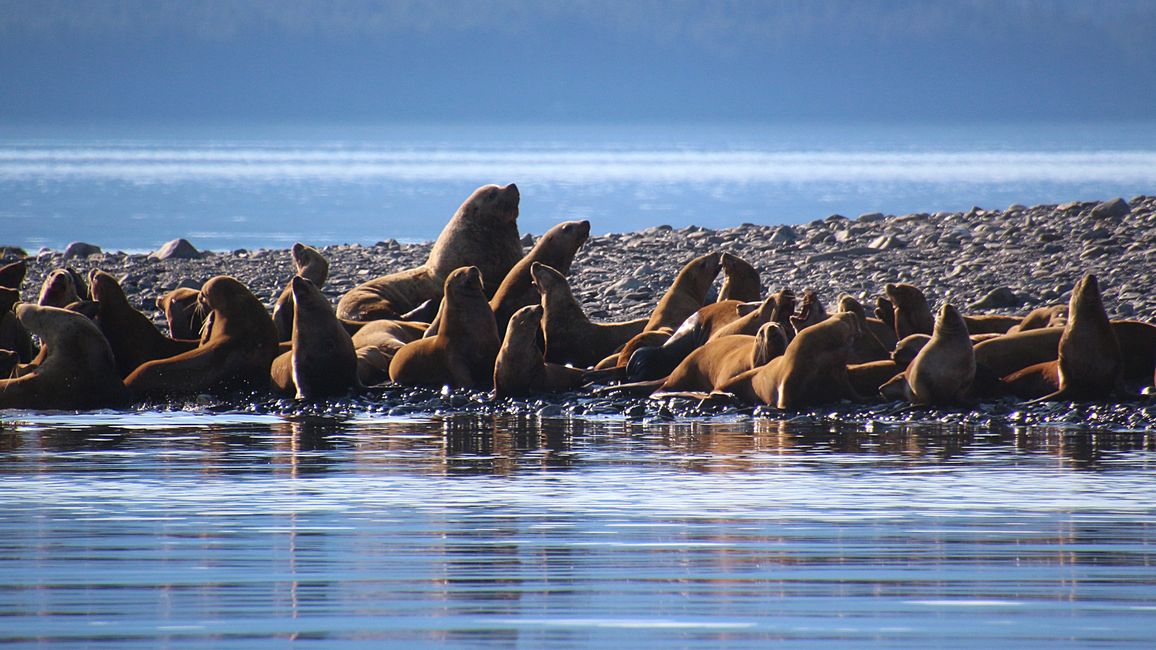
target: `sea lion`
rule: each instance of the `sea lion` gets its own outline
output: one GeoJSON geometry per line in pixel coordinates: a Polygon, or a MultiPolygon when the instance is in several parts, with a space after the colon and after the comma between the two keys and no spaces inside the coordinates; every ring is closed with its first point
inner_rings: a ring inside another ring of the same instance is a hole
{"type": "Polygon", "coordinates": [[[93,322],[84,316],[61,308],[24,304],[16,308],[17,318],[43,342],[43,351],[35,365],[26,369],[17,378],[0,380],[0,408],[43,409],[87,409],[117,406],[126,403],[127,393],[118,374],[112,352],[107,341],[93,322]]]}
{"type": "Polygon", "coordinates": [[[171,337],[178,340],[199,339],[207,314],[204,303],[199,300],[200,290],[185,287],[181,287],[168,292],[156,299],[157,308],[163,312],[168,323],[171,337]]]}
{"type": "Polygon", "coordinates": [[[175,356],[198,347],[198,340],[175,340],[167,337],[157,330],[149,318],[131,306],[122,288],[113,276],[97,268],[90,272],[90,286],[97,305],[95,322],[108,341],[113,352],[119,374],[123,379],[144,362],[175,356]]]}
{"type": "Polygon", "coordinates": [[[397,341],[403,344],[422,339],[429,326],[424,323],[410,321],[388,320],[370,321],[351,337],[355,347],[376,345],[389,340],[397,341]]]}
{"type": "Polygon", "coordinates": [[[1122,378],[1127,381],[1150,381],[1156,371],[1156,325],[1145,322],[1123,320],[1110,322],[1120,349],[1122,365],[1121,370],[1122,378]]]}
{"type": "MultiPolygon", "coordinates": [[[[876,318],[890,328],[893,335],[895,335],[894,304],[884,296],[878,296],[876,299],[876,306],[874,310],[876,318]]],[[[903,337],[896,337],[897,339],[903,337]]]]}
{"type": "Polygon", "coordinates": [[[199,347],[167,359],[150,361],[140,366],[129,375],[125,383],[134,395],[150,398],[167,396],[268,388],[271,364],[278,353],[276,330],[266,309],[244,284],[229,276],[216,276],[204,284],[199,297],[209,311],[199,347]]]}
{"type": "Polygon", "coordinates": [[[554,363],[567,364],[585,368],[597,363],[642,331],[650,319],[640,319],[617,323],[594,323],[590,321],[573,295],[564,276],[550,267],[536,262],[530,267],[534,283],[540,294],[543,308],[542,328],[544,335],[546,360],[554,363]]]}
{"type": "Polygon", "coordinates": [[[698,391],[711,392],[721,388],[737,376],[750,370],[765,365],[785,352],[788,344],[785,328],[778,322],[767,322],[760,327],[754,336],[743,334],[721,336],[713,339],[691,352],[670,374],[662,383],[655,395],[657,397],[665,393],[687,391],[698,391]]]}
{"type": "Polygon", "coordinates": [[[36,353],[34,348],[31,337],[14,312],[14,306],[19,302],[20,294],[16,288],[0,287],[0,348],[14,352],[21,363],[30,363],[36,353]]]}
{"type": "Polygon", "coordinates": [[[424,338],[407,344],[397,351],[390,364],[390,377],[393,382],[408,385],[426,385],[474,388],[492,388],[495,359],[500,347],[496,321],[484,291],[482,277],[477,267],[470,266],[454,270],[444,282],[441,331],[434,338],[424,338]]]}
{"type": "Polygon", "coordinates": [[[18,354],[14,351],[6,349],[0,349],[0,379],[8,379],[13,378],[14,371],[20,362],[18,354]]]}
{"type": "Polygon", "coordinates": [[[969,401],[968,392],[975,377],[976,365],[973,348],[964,319],[951,304],[944,304],[939,311],[930,340],[919,352],[906,370],[907,389],[906,398],[913,404],[921,406],[959,404],[969,401]]]}
{"type": "Polygon", "coordinates": [[[389,381],[389,366],[397,351],[405,344],[395,343],[365,346],[356,348],[357,368],[357,378],[360,385],[370,387],[389,381]]]}
{"type": "Polygon", "coordinates": [[[583,383],[583,371],[558,364],[546,362],[537,342],[543,311],[541,305],[525,306],[516,311],[510,319],[502,345],[496,359],[493,380],[496,397],[523,396],[538,392],[562,392],[575,389],[583,383]]]}
{"type": "Polygon", "coordinates": [[[81,300],[77,287],[74,273],[67,269],[55,269],[48,274],[43,282],[38,298],[37,304],[41,306],[47,306],[63,308],[81,300]]]}
{"type": "Polygon", "coordinates": [[[838,303],[838,311],[852,313],[856,315],[862,335],[857,338],[852,352],[850,364],[858,364],[890,359],[891,347],[884,346],[875,335],[867,320],[863,306],[854,298],[848,295],[842,295],[838,303]]]}
{"type": "Polygon", "coordinates": [[[854,314],[843,312],[834,315],[799,332],[787,346],[783,355],[760,367],[755,368],[739,375],[722,386],[720,390],[748,403],[763,403],[782,409],[796,409],[843,399],[863,400],[851,385],[847,370],[847,363],[855,338],[859,336],[858,321],[854,314]]]}
{"type": "Polygon", "coordinates": [[[291,298],[293,305],[293,322],[291,334],[292,350],[275,358],[271,368],[271,375],[274,389],[284,395],[293,395],[298,399],[313,399],[343,395],[357,384],[358,363],[354,345],[349,334],[338,320],[329,301],[313,283],[301,274],[290,280],[291,298]]]}
{"type": "MultiPolygon", "coordinates": [[[[328,277],[329,267],[328,261],[317,249],[296,241],[291,250],[291,254],[295,269],[295,277],[300,276],[306,278],[318,289],[323,288],[328,277]]],[[[286,285],[276,302],[272,312],[274,324],[277,329],[279,341],[289,341],[292,335],[293,325],[293,291],[291,279],[286,285]]]]}
{"type": "Polygon", "coordinates": [[[1103,304],[1096,276],[1088,273],[1075,284],[1069,303],[1069,318],[1059,342],[1057,362],[1059,385],[1057,390],[1039,398],[1040,401],[1101,399],[1115,390],[1122,366],[1119,345],[1103,304]]]}
{"type": "Polygon", "coordinates": [[[964,322],[967,326],[969,334],[973,335],[994,334],[1005,334],[1012,328],[1021,324],[1023,317],[992,314],[982,314],[980,315],[963,315],[964,322]]]}
{"type": "Polygon", "coordinates": [[[673,283],[660,300],[642,331],[649,331],[666,327],[675,328],[705,305],[708,293],[721,268],[722,255],[716,252],[697,257],[689,262],[681,269],[673,283]]]}
{"type": "Polygon", "coordinates": [[[827,319],[829,315],[815,292],[809,289],[804,291],[804,293],[798,313],[790,317],[790,323],[795,332],[800,332],[806,328],[822,322],[827,319]]]}
{"type": "Polygon", "coordinates": [[[934,328],[934,320],[924,294],[918,287],[908,283],[889,284],[885,285],[884,291],[893,308],[893,320],[897,339],[901,339],[909,335],[918,333],[931,335],[934,328]]]}
{"type": "Polygon", "coordinates": [[[357,286],[339,300],[337,312],[338,318],[360,321],[388,318],[395,319],[431,299],[440,299],[447,276],[457,268],[473,266],[478,268],[485,281],[486,296],[492,296],[508,272],[523,256],[517,226],[520,194],[515,184],[504,186],[488,185],[479,188],[460,206],[436,240],[426,262],[421,266],[383,276],[357,286]]]}
{"type": "Polygon", "coordinates": [[[730,253],[723,253],[721,260],[724,278],[718,297],[719,302],[730,300],[738,300],[742,302],[758,302],[764,291],[758,271],[749,263],[730,253]]]}
{"type": "Polygon", "coordinates": [[[906,368],[910,364],[922,349],[931,339],[930,335],[924,334],[914,334],[905,337],[897,343],[890,355],[890,359],[906,368]]]}
{"type": "Polygon", "coordinates": [[[1022,318],[1021,322],[1008,331],[1028,331],[1034,329],[1053,327],[1061,328],[1067,323],[1068,305],[1051,305],[1034,309],[1022,318]]]}
{"type": "Polygon", "coordinates": [[[24,260],[19,260],[0,267],[0,288],[20,289],[26,276],[27,268],[27,262],[24,260]]]}
{"type": "Polygon", "coordinates": [[[975,345],[974,349],[978,373],[985,373],[996,378],[1003,377],[1029,366],[1058,358],[1058,348],[1063,328],[1045,328],[1011,333],[975,345]]]}
{"type": "Polygon", "coordinates": [[[606,357],[595,366],[596,369],[627,368],[630,359],[637,350],[648,348],[659,348],[672,337],[673,331],[669,328],[661,328],[653,331],[639,333],[633,337],[619,350],[606,357]]]}

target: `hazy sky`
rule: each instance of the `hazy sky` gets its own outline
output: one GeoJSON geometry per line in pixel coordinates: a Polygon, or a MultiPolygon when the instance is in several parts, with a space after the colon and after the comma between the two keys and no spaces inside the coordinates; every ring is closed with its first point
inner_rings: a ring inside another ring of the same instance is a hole
{"type": "Polygon", "coordinates": [[[301,0],[0,0],[0,121],[100,121],[113,120],[464,121],[875,120],[900,121],[1113,120],[1156,119],[1156,0],[945,0],[909,1],[809,0],[702,2],[670,0],[437,0],[433,1],[301,0]]]}

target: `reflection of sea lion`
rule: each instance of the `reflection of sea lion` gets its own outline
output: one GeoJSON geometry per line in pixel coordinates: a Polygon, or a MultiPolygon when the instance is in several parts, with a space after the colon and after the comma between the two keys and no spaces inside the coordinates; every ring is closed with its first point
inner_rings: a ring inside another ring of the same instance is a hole
{"type": "Polygon", "coordinates": [[[351,338],[337,318],[328,300],[310,280],[298,275],[291,280],[290,285],[294,316],[291,334],[292,350],[275,358],[271,368],[274,389],[285,395],[291,394],[300,400],[344,395],[357,381],[357,358],[351,338]]]}
{"type": "Polygon", "coordinates": [[[96,323],[107,339],[113,352],[120,376],[125,377],[146,361],[171,357],[196,348],[198,340],[174,340],[163,335],[144,314],[132,307],[122,288],[113,276],[98,269],[93,269],[90,274],[91,292],[97,303],[96,323]]]}
{"type": "Polygon", "coordinates": [[[714,338],[692,352],[675,368],[662,384],[656,396],[664,392],[693,391],[709,392],[719,389],[744,372],[765,365],[785,352],[788,344],[785,328],[777,322],[769,322],[762,325],[755,335],[730,335],[714,338]]]}
{"type": "Polygon", "coordinates": [[[19,301],[20,294],[18,290],[14,288],[0,287],[0,348],[15,352],[20,362],[27,363],[31,361],[34,355],[34,350],[30,336],[25,328],[16,316],[13,308],[19,301]]]}
{"type": "Polygon", "coordinates": [[[201,345],[195,349],[170,358],[147,362],[130,374],[125,383],[134,394],[147,397],[196,394],[205,392],[268,388],[270,365],[278,352],[276,332],[271,319],[264,306],[240,281],[228,276],[217,276],[206,282],[201,291],[201,298],[210,312],[201,345]]]}
{"type": "Polygon", "coordinates": [[[934,327],[934,321],[925,296],[919,288],[911,284],[905,283],[886,284],[884,290],[886,295],[893,307],[893,319],[897,338],[901,339],[909,335],[919,333],[931,335],[934,327]]]}
{"type": "Polygon", "coordinates": [[[42,285],[37,304],[41,306],[47,306],[63,308],[80,300],[74,274],[66,269],[55,269],[47,275],[42,285]]]}
{"type": "Polygon", "coordinates": [[[42,339],[44,350],[35,366],[27,369],[17,378],[0,380],[0,408],[53,409],[85,409],[115,406],[125,402],[127,395],[116,369],[115,361],[108,343],[95,324],[85,316],[64,309],[25,304],[16,308],[17,316],[28,329],[42,339]]]}
{"type": "Polygon", "coordinates": [[[1059,385],[1058,390],[1040,398],[1041,400],[1082,399],[1098,399],[1106,396],[1114,390],[1121,371],[1120,349],[1114,331],[1104,308],[1096,276],[1089,274],[1080,279],[1073,290],[1069,305],[1069,319],[1059,343],[1057,360],[1059,385]]]}
{"type": "Polygon", "coordinates": [[[694,259],[683,267],[670,287],[660,300],[643,330],[648,331],[665,327],[676,328],[705,304],[708,293],[721,268],[721,254],[711,253],[694,259]]]}
{"type": "MultiPolygon", "coordinates": [[[[298,242],[292,246],[291,253],[295,269],[295,276],[300,276],[306,278],[318,289],[323,288],[328,277],[329,263],[317,249],[298,242]]],[[[279,341],[288,341],[292,337],[293,319],[292,279],[286,285],[279,297],[273,309],[273,320],[278,333],[279,341]]]]}
{"type": "Polygon", "coordinates": [[[719,302],[730,300],[738,300],[742,302],[751,302],[758,301],[763,294],[763,288],[758,271],[749,263],[730,253],[723,253],[721,260],[722,267],[725,275],[718,297],[719,302]]]}
{"type": "Polygon", "coordinates": [[[484,278],[487,295],[492,295],[508,272],[523,256],[516,223],[520,195],[516,186],[511,184],[505,187],[489,185],[477,189],[459,208],[436,240],[426,262],[421,266],[380,277],[357,286],[341,298],[337,311],[339,318],[360,321],[395,318],[418,307],[427,300],[440,298],[446,277],[458,267],[476,266],[484,278]]]}
{"type": "Polygon", "coordinates": [[[471,388],[488,388],[492,386],[494,363],[500,345],[496,322],[483,289],[481,274],[476,267],[465,267],[454,271],[445,279],[441,330],[435,337],[422,339],[406,344],[395,355],[390,364],[390,379],[396,383],[408,385],[448,385],[471,388]]]}
{"type": "Polygon", "coordinates": [[[538,392],[561,392],[575,389],[582,384],[583,372],[577,369],[545,361],[537,341],[543,310],[540,305],[522,307],[510,318],[503,342],[495,363],[494,376],[495,395],[499,397],[512,396],[522,396],[538,392]]]}
{"type": "Polygon", "coordinates": [[[952,305],[944,304],[939,311],[931,339],[920,351],[907,369],[906,376],[908,387],[907,396],[909,401],[917,405],[935,405],[958,404],[965,402],[975,374],[975,357],[965,321],[952,305]]]}
{"type": "Polygon", "coordinates": [[[768,404],[781,409],[796,409],[846,398],[861,399],[851,386],[847,370],[847,361],[855,338],[859,335],[857,318],[852,314],[843,312],[832,316],[799,332],[787,347],[783,355],[772,360],[767,364],[739,375],[722,387],[722,391],[734,394],[743,401],[768,404]]]}
{"type": "Polygon", "coordinates": [[[207,314],[204,303],[199,301],[200,291],[196,289],[182,287],[173,290],[156,299],[156,304],[165,314],[169,327],[171,337],[175,339],[199,339],[207,314]]]}
{"type": "Polygon", "coordinates": [[[545,356],[547,361],[585,368],[595,364],[619,348],[644,328],[649,320],[640,319],[618,323],[592,323],[574,297],[566,280],[558,271],[539,263],[534,263],[530,269],[540,295],[544,312],[542,323],[546,347],[545,356]]]}
{"type": "Polygon", "coordinates": [[[27,270],[27,263],[23,259],[0,267],[0,288],[7,288],[19,290],[25,278],[27,270]]]}

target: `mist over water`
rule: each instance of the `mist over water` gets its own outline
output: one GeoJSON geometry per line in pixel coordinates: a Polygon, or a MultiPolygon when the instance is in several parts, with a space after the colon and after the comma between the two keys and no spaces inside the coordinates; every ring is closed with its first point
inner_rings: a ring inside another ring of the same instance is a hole
{"type": "Polygon", "coordinates": [[[749,223],[800,223],[838,213],[853,217],[864,212],[903,213],[1110,198],[1156,192],[1156,126],[1130,123],[1101,125],[960,126],[798,125],[537,126],[533,125],[331,127],[315,126],[199,128],[108,127],[94,131],[11,128],[0,131],[0,192],[9,199],[0,209],[6,245],[59,248],[74,240],[86,240],[110,250],[150,250],[169,239],[185,236],[204,249],[283,247],[299,240],[319,244],[433,239],[458,204],[479,184],[517,182],[522,190],[521,230],[539,234],[560,220],[590,218],[595,233],[631,231],[661,224],[720,228],[749,223]]]}

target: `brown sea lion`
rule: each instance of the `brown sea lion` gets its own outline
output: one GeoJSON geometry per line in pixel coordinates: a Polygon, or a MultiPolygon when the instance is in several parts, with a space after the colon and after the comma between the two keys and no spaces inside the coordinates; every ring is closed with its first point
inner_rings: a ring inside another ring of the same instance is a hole
{"type": "Polygon", "coordinates": [[[1024,317],[990,314],[980,315],[962,315],[967,326],[969,334],[973,335],[994,334],[1006,334],[1011,328],[1019,326],[1024,317]]]}
{"type": "Polygon", "coordinates": [[[377,385],[389,381],[389,367],[395,354],[404,344],[393,342],[394,343],[365,346],[356,349],[357,367],[357,376],[359,384],[367,387],[377,385]]]}
{"type": "Polygon", "coordinates": [[[590,321],[573,295],[565,278],[561,273],[543,264],[533,263],[531,269],[534,284],[539,291],[544,312],[542,322],[546,348],[545,357],[547,361],[585,368],[597,363],[623,345],[646,326],[648,319],[640,319],[617,323],[594,323],[590,321]]]}
{"type": "Polygon", "coordinates": [[[48,274],[43,282],[38,298],[37,304],[41,306],[47,306],[63,308],[81,300],[76,283],[74,273],[67,269],[55,269],[48,274]]]}
{"type": "Polygon", "coordinates": [[[0,287],[0,349],[13,351],[21,363],[30,363],[36,353],[34,348],[31,337],[14,312],[14,306],[19,302],[20,294],[16,288],[0,287]]]}
{"type": "Polygon", "coordinates": [[[157,330],[150,319],[131,305],[121,286],[113,276],[98,269],[90,271],[90,286],[97,305],[95,321],[109,343],[116,361],[118,373],[123,378],[145,362],[172,357],[198,347],[199,340],[175,340],[165,336],[157,330]]]}
{"type": "Polygon", "coordinates": [[[893,306],[893,318],[897,340],[912,334],[926,334],[931,335],[934,328],[934,320],[924,293],[917,287],[908,283],[889,284],[885,285],[884,291],[888,299],[893,306]]]}
{"type": "Polygon", "coordinates": [[[0,288],[20,289],[26,276],[27,268],[27,262],[24,260],[19,260],[0,267],[0,288]]]}
{"type": "Polygon", "coordinates": [[[655,330],[664,327],[676,328],[694,313],[705,305],[708,293],[721,268],[722,255],[716,252],[701,256],[687,263],[680,271],[671,286],[660,300],[650,318],[645,325],[643,331],[655,330]]]}
{"type": "Polygon", "coordinates": [[[1125,381],[1151,380],[1156,369],[1156,325],[1145,322],[1123,320],[1110,322],[1120,348],[1122,365],[1121,369],[1122,377],[1125,381]]]}
{"type": "Polygon", "coordinates": [[[6,349],[0,349],[0,379],[8,379],[13,378],[14,371],[20,362],[18,354],[14,351],[6,349]]]}
{"type": "Polygon", "coordinates": [[[605,358],[596,365],[596,369],[626,368],[632,355],[639,349],[661,347],[671,336],[674,332],[669,328],[660,328],[660,329],[638,334],[633,337],[618,351],[605,358]]]}
{"type": "Polygon", "coordinates": [[[759,273],[751,264],[730,253],[723,253],[721,260],[724,277],[717,301],[736,300],[743,302],[755,302],[760,300],[764,292],[759,273]]]}
{"type": "Polygon", "coordinates": [[[358,361],[353,343],[349,334],[338,320],[329,301],[313,283],[300,274],[291,280],[290,285],[294,316],[291,336],[292,350],[275,358],[271,368],[273,388],[281,394],[309,400],[344,395],[357,384],[358,361]]]}
{"type": "Polygon", "coordinates": [[[971,399],[968,393],[975,376],[976,364],[973,348],[964,319],[951,304],[944,304],[939,311],[930,340],[919,352],[906,370],[907,389],[907,400],[916,405],[945,405],[965,403],[971,399]]]}
{"type": "Polygon", "coordinates": [[[763,366],[784,353],[788,345],[785,329],[779,322],[769,322],[762,325],[754,336],[744,334],[720,336],[709,341],[689,354],[662,383],[657,392],[656,397],[668,392],[697,391],[711,392],[720,389],[736,377],[754,368],[763,366]]]}
{"type": "Polygon", "coordinates": [[[1116,389],[1122,366],[1119,345],[1103,304],[1096,276],[1088,273],[1075,284],[1069,303],[1069,317],[1059,343],[1057,360],[1059,384],[1058,390],[1038,398],[1042,401],[1102,399],[1116,389]]]}
{"type": "MultiPolygon", "coordinates": [[[[325,257],[316,249],[298,242],[292,246],[291,253],[295,269],[295,277],[300,276],[306,278],[318,289],[323,288],[328,277],[329,264],[325,257]]],[[[273,309],[273,321],[278,333],[279,341],[289,341],[292,335],[293,323],[292,279],[291,278],[278,298],[273,309]]]]}
{"type": "Polygon", "coordinates": [[[721,387],[721,391],[733,394],[738,398],[749,403],[763,403],[782,409],[796,409],[843,399],[862,400],[861,396],[851,386],[846,365],[855,339],[859,335],[857,318],[851,313],[839,313],[801,331],[787,346],[783,355],[772,360],[765,365],[742,373],[721,387]]]}
{"type": "Polygon", "coordinates": [[[1022,318],[1021,322],[1008,331],[1028,331],[1034,329],[1053,327],[1062,328],[1067,322],[1068,304],[1052,305],[1034,309],[1022,318]]]}
{"type": "Polygon", "coordinates": [[[409,321],[387,320],[379,320],[367,323],[359,331],[352,335],[352,340],[355,347],[375,345],[392,340],[403,344],[422,339],[429,326],[424,323],[409,321]]]}
{"type": "MultiPolygon", "coordinates": [[[[880,296],[876,298],[876,306],[874,310],[876,318],[890,328],[893,336],[895,335],[894,304],[885,297],[880,296]]],[[[896,337],[897,339],[903,337],[896,337]]]]}
{"type": "Polygon", "coordinates": [[[922,349],[931,339],[930,335],[924,334],[915,334],[905,337],[897,343],[890,355],[891,359],[905,368],[910,364],[922,349]]]}
{"type": "Polygon", "coordinates": [[[134,395],[148,398],[238,390],[265,389],[269,386],[270,367],[278,352],[276,330],[266,309],[244,284],[229,276],[217,276],[207,281],[201,290],[201,299],[209,311],[200,345],[194,349],[170,358],[147,362],[131,373],[125,383],[134,395]]]}
{"type": "Polygon", "coordinates": [[[509,321],[502,345],[496,359],[493,378],[496,397],[521,396],[542,392],[562,392],[575,389],[583,383],[583,372],[575,368],[546,362],[537,341],[544,309],[539,305],[524,307],[516,311],[509,321]]]}
{"type": "Polygon", "coordinates": [[[200,290],[183,287],[168,292],[156,299],[157,308],[164,312],[168,323],[171,337],[178,340],[197,339],[201,337],[202,330],[207,314],[204,303],[199,300],[200,290]]]}
{"type": "Polygon", "coordinates": [[[478,188],[458,209],[435,242],[424,265],[380,277],[357,286],[342,297],[338,304],[337,315],[343,319],[362,321],[386,318],[395,319],[431,299],[440,299],[446,277],[458,267],[476,266],[484,278],[486,295],[492,296],[508,272],[523,256],[517,226],[520,194],[515,184],[503,187],[489,185],[478,188]]]}
{"type": "Polygon", "coordinates": [[[798,313],[790,317],[790,323],[796,332],[800,332],[806,328],[822,322],[827,319],[829,315],[816,293],[808,289],[804,291],[798,313]]]}
{"type": "Polygon", "coordinates": [[[449,274],[444,283],[441,331],[434,338],[425,338],[406,344],[395,355],[390,364],[390,377],[393,382],[408,385],[450,386],[485,389],[492,387],[495,358],[500,347],[496,322],[483,288],[481,273],[473,266],[458,269],[449,274]]]}
{"type": "Polygon", "coordinates": [[[974,345],[977,373],[983,372],[990,376],[1003,377],[1029,366],[1058,358],[1058,348],[1063,328],[1045,328],[1011,333],[974,345]]]}
{"type": "Polygon", "coordinates": [[[0,380],[0,408],[43,409],[87,409],[117,406],[127,402],[125,387],[116,371],[115,361],[108,343],[95,324],[85,316],[60,308],[23,304],[16,308],[16,315],[27,328],[41,339],[44,348],[35,365],[27,368],[18,378],[0,380]]]}
{"type": "Polygon", "coordinates": [[[862,335],[857,338],[851,356],[850,364],[858,364],[889,359],[892,347],[885,346],[875,335],[867,320],[864,308],[856,299],[848,295],[842,295],[838,303],[838,311],[852,313],[856,315],[862,335]]]}
{"type": "Polygon", "coordinates": [[[906,370],[906,365],[898,363],[891,359],[887,359],[857,364],[848,364],[848,370],[849,380],[856,393],[863,396],[874,396],[879,394],[882,386],[897,376],[902,377],[902,373],[906,370]]]}

